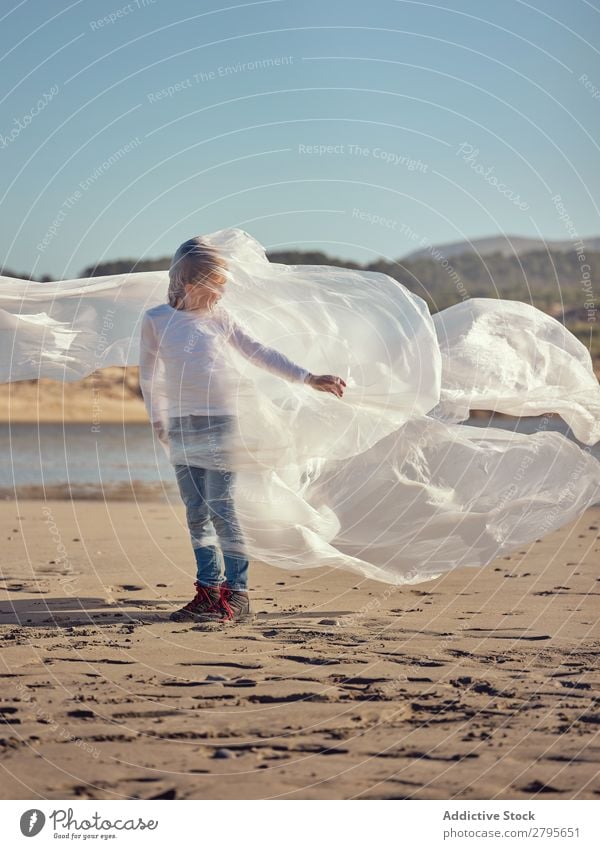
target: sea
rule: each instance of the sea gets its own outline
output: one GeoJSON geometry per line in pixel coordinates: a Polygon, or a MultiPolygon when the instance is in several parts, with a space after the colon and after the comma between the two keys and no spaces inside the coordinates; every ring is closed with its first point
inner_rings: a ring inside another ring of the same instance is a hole
{"type": "MultiPolygon", "coordinates": [[[[0,423],[0,444],[4,461],[0,466],[0,498],[7,500],[24,499],[158,500],[171,503],[178,498],[178,492],[174,472],[160,444],[154,440],[151,428],[147,423],[126,423],[104,424],[99,428],[82,423],[0,423]]],[[[532,434],[539,430],[557,430],[583,448],[559,416],[510,418],[504,415],[479,413],[464,423],[481,428],[491,426],[532,434]]],[[[600,462],[600,442],[590,450],[600,462]]]]}

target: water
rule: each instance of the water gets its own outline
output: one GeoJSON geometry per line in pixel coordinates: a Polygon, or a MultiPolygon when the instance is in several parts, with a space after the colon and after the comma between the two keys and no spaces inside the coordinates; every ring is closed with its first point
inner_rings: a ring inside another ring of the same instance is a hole
{"type": "MultiPolygon", "coordinates": [[[[10,424],[0,423],[0,443],[5,461],[0,470],[0,497],[6,499],[23,498],[62,499],[67,498],[160,500],[171,501],[178,496],[174,473],[159,443],[154,440],[152,430],[147,424],[103,424],[97,433],[89,424],[69,423],[10,424]]],[[[556,430],[575,441],[569,428],[558,416],[513,418],[490,414],[486,417],[472,417],[467,424],[479,427],[493,426],[530,434],[540,430],[556,430]]],[[[600,442],[590,452],[600,461],[600,442]]]]}
{"type": "Polygon", "coordinates": [[[0,498],[101,498],[140,499],[154,498],[170,500],[177,489],[173,470],[160,444],[154,441],[152,430],[147,424],[103,424],[96,433],[88,423],[49,423],[15,424],[1,423],[0,428],[0,444],[5,461],[0,470],[0,498]]]}

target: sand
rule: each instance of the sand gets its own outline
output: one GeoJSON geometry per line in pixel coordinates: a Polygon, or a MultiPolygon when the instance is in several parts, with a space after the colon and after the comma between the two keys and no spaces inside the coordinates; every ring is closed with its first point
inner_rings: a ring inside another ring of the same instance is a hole
{"type": "Polygon", "coordinates": [[[466,568],[419,586],[398,588],[327,570],[288,571],[253,562],[251,569],[253,605],[259,616],[251,625],[207,630],[168,621],[168,613],[192,595],[192,562],[182,505],[151,502],[4,501],[0,510],[3,551],[0,634],[2,640],[1,745],[1,798],[96,799],[156,798],[299,799],[547,799],[596,798],[600,795],[598,690],[600,637],[597,625],[600,507],[589,509],[578,521],[484,568],[466,568]]]}
{"type": "Polygon", "coordinates": [[[48,379],[20,381],[0,385],[0,421],[15,424],[22,422],[56,422],[60,423],[79,422],[90,424],[99,424],[111,422],[149,422],[139,386],[139,367],[127,367],[112,367],[96,371],[81,380],[65,383],[48,379]]]}

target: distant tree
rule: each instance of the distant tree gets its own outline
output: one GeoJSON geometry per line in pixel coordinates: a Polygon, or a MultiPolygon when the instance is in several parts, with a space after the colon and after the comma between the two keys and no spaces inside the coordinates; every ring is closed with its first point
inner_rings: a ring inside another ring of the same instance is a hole
{"type": "Polygon", "coordinates": [[[44,275],[40,278],[36,278],[27,272],[16,272],[8,268],[0,268],[0,276],[3,276],[17,279],[34,281],[37,282],[51,282],[55,279],[48,275],[44,275]]]}
{"type": "Polygon", "coordinates": [[[315,252],[295,251],[287,250],[289,251],[267,252],[267,256],[270,262],[291,265],[324,265],[357,269],[364,268],[361,265],[352,261],[330,256],[321,252],[315,252]]]}
{"type": "Polygon", "coordinates": [[[85,268],[80,274],[81,277],[91,277],[115,275],[148,271],[164,270],[168,269],[171,261],[171,257],[162,257],[155,259],[140,260],[130,259],[120,259],[99,263],[85,268]]]}

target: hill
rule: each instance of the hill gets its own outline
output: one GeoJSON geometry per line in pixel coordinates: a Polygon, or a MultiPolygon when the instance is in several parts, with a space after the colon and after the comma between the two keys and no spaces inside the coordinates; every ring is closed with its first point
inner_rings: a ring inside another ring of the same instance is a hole
{"type": "MultiPolygon", "coordinates": [[[[519,256],[533,251],[554,252],[568,252],[573,250],[573,242],[567,240],[561,241],[555,240],[549,241],[506,234],[507,235],[495,235],[456,242],[430,246],[411,252],[403,257],[404,261],[412,261],[433,256],[440,258],[456,257],[462,254],[478,254],[483,257],[498,253],[506,257],[519,256]]],[[[584,238],[585,251],[600,251],[600,237],[584,238]]]]}

